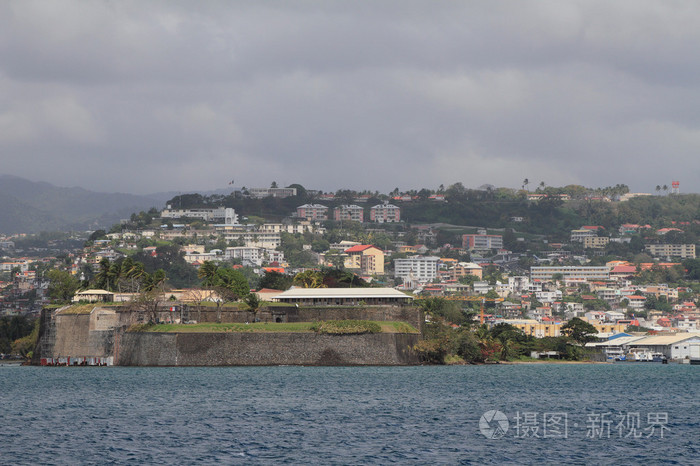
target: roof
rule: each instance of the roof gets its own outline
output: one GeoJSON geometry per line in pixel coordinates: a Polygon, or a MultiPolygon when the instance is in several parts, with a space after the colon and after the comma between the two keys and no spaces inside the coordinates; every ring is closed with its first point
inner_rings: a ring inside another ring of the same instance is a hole
{"type": "Polygon", "coordinates": [[[278,299],[290,299],[335,298],[396,298],[413,299],[412,297],[404,293],[393,288],[293,288],[284,292],[277,296],[278,299]]]}
{"type": "Polygon", "coordinates": [[[673,335],[659,335],[646,337],[634,342],[634,345],[649,346],[658,346],[671,345],[686,340],[694,338],[700,339],[700,333],[680,333],[673,335]]]}
{"type": "Polygon", "coordinates": [[[611,270],[611,273],[619,274],[620,273],[628,273],[632,274],[636,273],[636,266],[618,265],[611,270]]]}
{"type": "Polygon", "coordinates": [[[115,293],[100,289],[89,289],[91,290],[87,290],[76,293],[76,295],[112,295],[115,293]]]}
{"type": "Polygon", "coordinates": [[[647,338],[648,337],[642,336],[623,336],[625,337],[620,337],[605,341],[599,342],[588,343],[584,346],[590,347],[603,346],[620,346],[627,345],[634,342],[647,338]]]}
{"type": "Polygon", "coordinates": [[[379,249],[372,245],[355,245],[345,250],[344,252],[348,253],[353,252],[361,252],[371,248],[379,249]]]}

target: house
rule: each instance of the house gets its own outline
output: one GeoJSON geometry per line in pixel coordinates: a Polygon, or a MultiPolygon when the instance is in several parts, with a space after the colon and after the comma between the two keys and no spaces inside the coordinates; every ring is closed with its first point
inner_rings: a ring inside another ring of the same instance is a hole
{"type": "Polygon", "coordinates": [[[82,291],[75,294],[72,300],[74,302],[86,301],[87,302],[114,302],[114,293],[105,290],[97,289],[90,289],[88,290],[82,291]]]}

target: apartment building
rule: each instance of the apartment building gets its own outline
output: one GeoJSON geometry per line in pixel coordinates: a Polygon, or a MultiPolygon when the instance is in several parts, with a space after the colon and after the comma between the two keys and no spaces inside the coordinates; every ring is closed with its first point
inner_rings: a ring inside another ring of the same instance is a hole
{"type": "Polygon", "coordinates": [[[364,274],[371,275],[384,275],[384,252],[378,248],[372,245],[357,245],[343,251],[348,255],[345,259],[345,268],[358,269],[364,274]]]}
{"type": "Polygon", "coordinates": [[[584,248],[599,249],[604,249],[610,241],[610,237],[588,236],[584,236],[582,241],[584,248]]]}
{"type": "Polygon", "coordinates": [[[652,256],[666,258],[678,257],[682,259],[696,259],[696,251],[695,244],[648,244],[645,248],[652,256]]]}
{"type": "Polygon", "coordinates": [[[407,258],[395,259],[394,262],[395,277],[403,279],[405,281],[411,279],[424,284],[433,280],[437,277],[438,263],[441,258],[434,256],[413,256],[407,258]]]}
{"type": "Polygon", "coordinates": [[[364,222],[364,209],[357,205],[342,205],[335,208],[333,214],[334,220],[339,221],[351,221],[364,222]]]}
{"type": "Polygon", "coordinates": [[[465,249],[503,249],[503,242],[502,235],[490,235],[483,233],[481,234],[466,234],[462,236],[462,247],[465,249]]]}
{"type": "Polygon", "coordinates": [[[400,208],[392,204],[384,203],[385,204],[374,205],[370,210],[370,221],[378,223],[385,223],[400,222],[400,208]]]}
{"type": "Polygon", "coordinates": [[[565,281],[575,281],[580,282],[592,280],[608,280],[610,277],[610,269],[606,266],[532,266],[530,272],[530,280],[551,280],[555,274],[561,274],[565,281]]]}
{"type": "Polygon", "coordinates": [[[583,242],[584,238],[591,237],[596,237],[597,235],[596,230],[586,229],[580,229],[578,230],[571,230],[570,241],[573,242],[583,242]]]}
{"type": "Polygon", "coordinates": [[[297,207],[296,212],[296,216],[308,220],[328,220],[328,212],[329,208],[326,206],[318,204],[306,204],[301,206],[297,207]]]}

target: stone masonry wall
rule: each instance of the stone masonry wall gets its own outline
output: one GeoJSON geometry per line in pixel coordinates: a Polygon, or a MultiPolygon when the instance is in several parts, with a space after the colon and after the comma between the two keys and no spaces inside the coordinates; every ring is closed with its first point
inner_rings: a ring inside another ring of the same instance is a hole
{"type": "Polygon", "coordinates": [[[140,332],[130,333],[126,332],[121,338],[118,357],[115,364],[130,366],[182,366],[277,365],[412,365],[420,363],[413,347],[421,338],[416,334],[397,334],[333,335],[318,335],[314,333],[227,333],[213,334],[191,333],[172,334],[140,332]]]}

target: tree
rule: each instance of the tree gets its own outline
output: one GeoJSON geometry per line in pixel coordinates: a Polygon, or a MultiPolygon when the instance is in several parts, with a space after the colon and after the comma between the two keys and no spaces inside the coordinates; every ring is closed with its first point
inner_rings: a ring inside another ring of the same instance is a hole
{"type": "Polygon", "coordinates": [[[213,286],[216,280],[216,276],[219,266],[215,263],[211,261],[204,261],[200,267],[198,272],[198,276],[202,281],[202,285],[205,287],[209,287],[213,286]]]}
{"type": "Polygon", "coordinates": [[[105,258],[102,258],[99,263],[99,270],[95,276],[95,283],[96,287],[104,290],[111,291],[110,277],[110,271],[111,265],[109,259],[105,258]]]}
{"type": "Polygon", "coordinates": [[[80,285],[79,280],[68,272],[55,269],[50,271],[46,274],[49,281],[48,291],[49,296],[54,303],[70,303],[80,285]]]}
{"type": "Polygon", "coordinates": [[[594,335],[598,333],[595,327],[591,324],[577,317],[575,317],[561,327],[561,333],[582,346],[591,341],[595,341],[596,337],[594,335]]]}
{"type": "Polygon", "coordinates": [[[301,287],[306,288],[324,288],[323,281],[323,275],[320,271],[309,270],[302,272],[298,273],[294,278],[294,284],[301,287]]]}
{"type": "Polygon", "coordinates": [[[221,322],[221,308],[226,303],[236,301],[248,295],[250,292],[248,281],[242,273],[236,270],[228,268],[219,268],[216,272],[211,287],[218,295],[216,302],[217,310],[217,322],[221,322]]]}
{"type": "Polygon", "coordinates": [[[262,302],[258,295],[255,293],[250,293],[244,298],[244,302],[248,307],[248,311],[253,314],[253,322],[257,321],[256,320],[256,316],[258,311],[261,306],[262,302]]]}
{"type": "Polygon", "coordinates": [[[293,282],[293,278],[292,276],[273,271],[269,272],[265,272],[265,274],[260,280],[258,286],[261,288],[266,288],[278,290],[287,290],[292,286],[293,282]]]}
{"type": "Polygon", "coordinates": [[[154,289],[149,291],[143,291],[131,301],[129,306],[131,310],[139,312],[141,316],[141,319],[149,323],[153,323],[157,321],[158,311],[161,302],[164,301],[164,295],[159,289],[154,289]]]}

